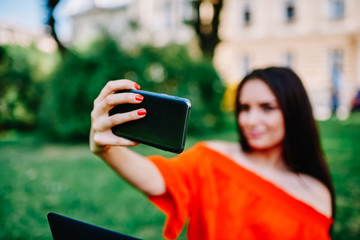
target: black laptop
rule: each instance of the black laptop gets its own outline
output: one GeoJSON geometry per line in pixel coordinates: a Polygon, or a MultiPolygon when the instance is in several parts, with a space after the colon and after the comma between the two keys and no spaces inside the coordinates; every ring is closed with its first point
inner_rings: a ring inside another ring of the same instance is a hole
{"type": "Polygon", "coordinates": [[[47,215],[50,227],[52,234],[54,240],[81,240],[79,239],[93,240],[97,239],[102,240],[130,240],[139,239],[130,236],[119,233],[106,229],[99,227],[83,222],[76,220],[54,213],[49,213],[47,215]]]}

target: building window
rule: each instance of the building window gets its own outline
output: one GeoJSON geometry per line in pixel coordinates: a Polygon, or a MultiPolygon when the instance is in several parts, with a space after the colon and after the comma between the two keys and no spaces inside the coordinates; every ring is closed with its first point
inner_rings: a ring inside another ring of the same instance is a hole
{"type": "Polygon", "coordinates": [[[338,49],[337,49],[330,51],[330,72],[333,84],[336,90],[337,89],[339,88],[340,81],[343,65],[343,54],[342,50],[338,49]]]}
{"type": "Polygon", "coordinates": [[[249,8],[248,10],[247,8],[244,12],[244,21],[245,25],[248,25],[250,23],[251,15],[249,8]]]}
{"type": "Polygon", "coordinates": [[[190,23],[194,22],[197,18],[196,12],[195,12],[193,7],[192,2],[191,0],[187,0],[182,3],[183,4],[182,9],[182,14],[184,23],[190,23]]]}
{"type": "Polygon", "coordinates": [[[295,17],[295,0],[286,0],[285,5],[285,17],[287,22],[290,22],[294,21],[295,17]]]}
{"type": "Polygon", "coordinates": [[[243,9],[243,19],[244,25],[249,25],[251,22],[251,16],[250,5],[248,1],[244,6],[243,9]]]}
{"type": "Polygon", "coordinates": [[[290,68],[292,68],[294,65],[294,57],[292,53],[288,52],[286,54],[285,52],[284,59],[284,66],[290,68]]]}
{"type": "Polygon", "coordinates": [[[246,55],[242,57],[242,62],[243,76],[247,75],[249,73],[250,69],[250,63],[249,56],[246,55]]]}
{"type": "Polygon", "coordinates": [[[342,0],[329,0],[329,4],[330,16],[331,19],[338,19],[344,17],[344,1],[342,0]]]}
{"type": "Polygon", "coordinates": [[[164,11],[165,28],[168,32],[169,31],[172,29],[172,22],[173,18],[172,9],[172,2],[165,2],[164,4],[164,8],[163,12],[164,11]]]}
{"type": "Polygon", "coordinates": [[[331,106],[332,110],[335,114],[339,105],[339,94],[341,90],[341,87],[343,79],[343,71],[342,73],[343,65],[343,51],[339,49],[335,49],[330,52],[330,68],[331,88],[331,106]]]}

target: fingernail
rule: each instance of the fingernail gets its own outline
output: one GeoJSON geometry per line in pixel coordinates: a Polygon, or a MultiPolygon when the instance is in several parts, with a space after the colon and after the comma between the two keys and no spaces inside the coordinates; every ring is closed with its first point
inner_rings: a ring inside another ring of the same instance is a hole
{"type": "Polygon", "coordinates": [[[146,109],[141,109],[137,111],[137,113],[139,116],[143,116],[146,115],[146,109]]]}
{"type": "Polygon", "coordinates": [[[136,94],[135,99],[140,102],[143,101],[144,97],[141,95],[137,95],[136,94]]]}
{"type": "Polygon", "coordinates": [[[134,85],[135,89],[139,90],[140,89],[140,85],[136,83],[134,85]]]}

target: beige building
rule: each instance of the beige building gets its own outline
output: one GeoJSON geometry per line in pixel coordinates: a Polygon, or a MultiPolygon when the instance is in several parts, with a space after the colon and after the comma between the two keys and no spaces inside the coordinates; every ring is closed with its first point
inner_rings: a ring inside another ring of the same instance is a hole
{"type": "Polygon", "coordinates": [[[5,45],[17,45],[25,47],[29,46],[33,44],[40,50],[44,52],[50,53],[56,51],[57,47],[56,43],[53,39],[49,32],[45,27],[41,26],[24,26],[24,24],[7,19],[2,18],[0,21],[0,46],[5,45]]]}
{"type": "Polygon", "coordinates": [[[110,34],[113,38],[118,40],[124,48],[130,48],[140,44],[151,44],[161,46],[171,42],[175,42],[184,44],[189,42],[194,38],[195,34],[193,29],[185,23],[193,18],[195,13],[191,4],[191,0],[110,0],[106,1],[94,0],[69,0],[67,6],[67,12],[71,15],[73,31],[72,36],[71,43],[76,46],[87,44],[92,40],[104,32],[110,34]]]}
{"type": "MultiPolygon", "coordinates": [[[[360,7],[360,0],[223,0],[219,31],[221,42],[216,49],[214,60],[214,64],[222,77],[231,89],[250,69],[275,65],[291,66],[301,77],[312,101],[315,115],[318,119],[328,119],[332,113],[333,99],[337,100],[337,113],[340,118],[344,118],[348,115],[353,97],[360,86],[360,15],[358,11],[360,7]]],[[[188,43],[195,37],[194,30],[185,22],[194,18],[195,13],[189,0],[68,0],[68,11],[72,17],[73,34],[71,44],[84,46],[104,30],[109,33],[126,48],[146,43],[160,46],[171,42],[188,43]]],[[[213,16],[213,8],[202,8],[205,15],[213,16]]],[[[206,2],[213,2],[217,0],[203,0],[206,2]]]]}
{"type": "Polygon", "coordinates": [[[236,83],[250,70],[254,68],[276,65],[290,66],[297,72],[302,79],[311,99],[314,109],[315,116],[319,119],[327,119],[331,114],[333,102],[332,97],[337,99],[337,113],[339,118],[345,118],[348,114],[351,106],[351,102],[356,92],[360,87],[360,16],[359,12],[360,6],[360,0],[224,0],[219,32],[222,41],[217,47],[214,59],[214,63],[220,73],[230,86],[236,83]]]}

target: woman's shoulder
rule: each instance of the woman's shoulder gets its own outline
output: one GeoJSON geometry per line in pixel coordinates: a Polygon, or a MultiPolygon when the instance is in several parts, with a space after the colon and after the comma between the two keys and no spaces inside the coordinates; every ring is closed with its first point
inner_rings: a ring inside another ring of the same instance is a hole
{"type": "Polygon", "coordinates": [[[241,148],[240,144],[236,142],[231,142],[214,140],[212,141],[207,141],[202,143],[207,147],[224,155],[242,167],[264,179],[270,182],[291,196],[305,203],[324,215],[330,218],[331,214],[331,195],[327,187],[317,179],[309,175],[296,173],[286,170],[278,170],[276,169],[264,171],[260,169],[254,164],[251,163],[241,148]]]}
{"type": "Polygon", "coordinates": [[[331,194],[328,188],[322,182],[315,178],[311,176],[304,174],[298,174],[298,178],[300,178],[299,185],[297,194],[300,199],[306,203],[311,206],[319,212],[328,217],[331,217],[332,213],[331,194]]]}

